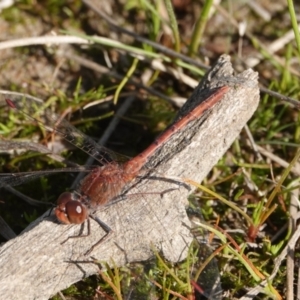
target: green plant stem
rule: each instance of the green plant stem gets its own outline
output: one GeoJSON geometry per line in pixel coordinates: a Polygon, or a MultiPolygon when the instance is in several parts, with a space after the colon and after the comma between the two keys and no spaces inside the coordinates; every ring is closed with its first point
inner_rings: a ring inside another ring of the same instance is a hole
{"type": "Polygon", "coordinates": [[[292,161],[289,165],[285,170],[282,175],[280,179],[277,183],[270,196],[266,204],[265,205],[266,208],[270,206],[271,203],[275,197],[280,191],[284,181],[290,173],[292,168],[299,159],[300,157],[300,150],[299,148],[295,156],[292,161]]]}
{"type": "Polygon", "coordinates": [[[294,32],[296,42],[298,49],[299,55],[300,53],[300,35],[297,21],[294,7],[293,2],[292,0],[287,0],[289,11],[291,19],[292,25],[294,32]]]}
{"type": "Polygon", "coordinates": [[[242,210],[240,208],[230,201],[227,200],[223,197],[214,192],[202,185],[195,182],[195,181],[188,179],[183,179],[184,181],[185,182],[190,184],[196,187],[218,199],[222,202],[230,207],[241,214],[247,220],[250,225],[254,223],[253,222],[251,218],[242,210]]]}
{"type": "Polygon", "coordinates": [[[175,50],[176,52],[180,52],[180,39],[177,22],[176,19],[171,1],[172,0],[165,0],[165,3],[169,18],[175,41],[175,50]]]}
{"type": "Polygon", "coordinates": [[[206,0],[202,12],[195,25],[195,29],[194,29],[191,41],[191,43],[189,47],[188,56],[192,56],[196,53],[203,35],[207,22],[213,1],[214,0],[206,0]]]}
{"type": "Polygon", "coordinates": [[[117,103],[117,101],[121,92],[121,91],[128,81],[129,79],[133,74],[137,67],[139,60],[136,58],[134,58],[132,65],[123,79],[119,85],[114,96],[114,98],[113,102],[115,106],[117,103]]]}

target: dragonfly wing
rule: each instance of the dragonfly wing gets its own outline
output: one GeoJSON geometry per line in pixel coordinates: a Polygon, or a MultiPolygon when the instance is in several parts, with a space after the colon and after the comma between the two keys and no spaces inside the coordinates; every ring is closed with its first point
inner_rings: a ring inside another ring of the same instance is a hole
{"type": "Polygon", "coordinates": [[[15,92],[5,91],[1,90],[0,93],[0,103],[4,103],[6,102],[9,107],[14,108],[25,115],[28,118],[38,123],[49,131],[55,132],[68,142],[85,152],[97,160],[102,165],[112,161],[119,161],[123,162],[129,159],[128,157],[118,154],[98,144],[92,139],[77,129],[64,119],[47,109],[43,101],[35,97],[25,94],[15,92]]]}
{"type": "Polygon", "coordinates": [[[87,172],[87,173],[91,171],[95,166],[90,167],[86,167],[82,166],[84,167],[79,167],[55,169],[51,170],[28,172],[23,172],[7,174],[8,173],[0,173],[0,188],[2,187],[6,187],[7,185],[12,186],[17,186],[44,176],[47,176],[58,173],[64,173],[87,172]]]}

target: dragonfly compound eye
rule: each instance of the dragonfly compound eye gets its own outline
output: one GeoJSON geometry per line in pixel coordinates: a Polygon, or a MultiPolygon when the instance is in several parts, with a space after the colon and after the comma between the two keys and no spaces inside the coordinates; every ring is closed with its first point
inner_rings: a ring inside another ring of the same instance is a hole
{"type": "Polygon", "coordinates": [[[57,218],[61,223],[68,224],[80,224],[84,222],[87,218],[88,214],[87,212],[87,208],[80,202],[79,201],[75,201],[72,193],[66,192],[60,195],[57,201],[57,206],[55,210],[55,214],[57,218]]]}
{"type": "Polygon", "coordinates": [[[80,224],[84,222],[87,218],[88,216],[87,209],[81,202],[72,200],[66,203],[65,208],[65,212],[67,216],[70,223],[75,224],[80,224]]]}
{"type": "Polygon", "coordinates": [[[57,205],[63,209],[64,209],[67,202],[74,200],[73,194],[69,192],[65,192],[63,193],[58,197],[57,201],[57,205]]]}

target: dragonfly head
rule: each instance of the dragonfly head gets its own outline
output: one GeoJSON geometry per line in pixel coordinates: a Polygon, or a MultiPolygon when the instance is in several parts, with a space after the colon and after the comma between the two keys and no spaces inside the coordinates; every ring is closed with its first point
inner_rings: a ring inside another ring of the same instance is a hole
{"type": "Polygon", "coordinates": [[[59,197],[57,201],[57,206],[55,209],[55,214],[57,218],[61,223],[68,224],[80,224],[84,222],[88,217],[88,213],[87,208],[84,204],[79,201],[77,201],[75,196],[73,193],[67,192],[63,192],[59,197]]]}

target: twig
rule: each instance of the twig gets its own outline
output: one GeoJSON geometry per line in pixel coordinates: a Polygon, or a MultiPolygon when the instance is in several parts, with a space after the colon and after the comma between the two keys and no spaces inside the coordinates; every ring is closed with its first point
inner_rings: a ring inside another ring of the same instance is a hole
{"type": "MultiPolygon", "coordinates": [[[[277,163],[284,168],[287,168],[289,165],[290,164],[279,157],[270,152],[262,147],[258,145],[257,144],[257,149],[259,150],[261,154],[267,157],[273,161],[277,163]]],[[[299,176],[300,174],[300,164],[298,163],[297,162],[291,170],[295,175],[299,176]]]]}
{"type": "Polygon", "coordinates": [[[31,37],[23,38],[12,40],[1,42],[0,43],[0,50],[8,49],[17,47],[21,47],[33,45],[49,45],[47,46],[62,44],[91,44],[91,42],[86,39],[74,36],[70,36],[66,35],[62,36],[52,36],[48,35],[50,36],[31,37]]]}
{"type": "MultiPolygon", "coordinates": [[[[295,278],[294,274],[295,266],[295,249],[290,247],[287,257],[287,300],[291,300],[295,299],[294,294],[294,282],[295,278]]],[[[289,231],[293,234],[295,233],[297,225],[297,221],[296,217],[299,210],[299,189],[296,189],[291,191],[291,199],[289,209],[290,220],[289,221],[289,231]]],[[[299,294],[299,285],[297,290],[299,294]]],[[[291,187],[296,184],[295,183],[291,186],[291,187]]]]}

